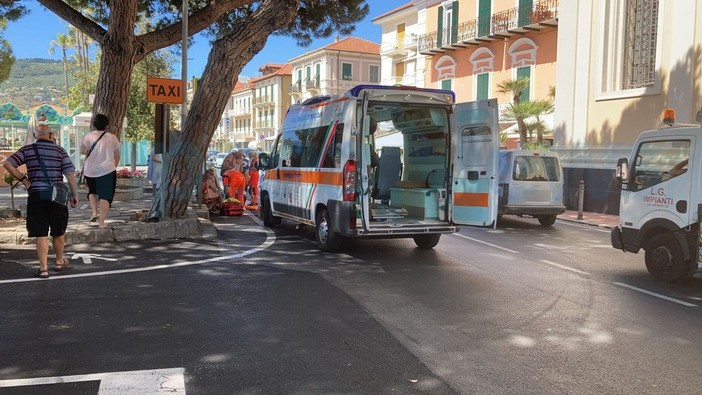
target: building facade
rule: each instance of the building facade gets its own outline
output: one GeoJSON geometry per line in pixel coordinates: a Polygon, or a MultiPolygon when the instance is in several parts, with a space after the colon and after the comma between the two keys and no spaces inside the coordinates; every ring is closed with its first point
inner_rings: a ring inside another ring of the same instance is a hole
{"type": "Polygon", "coordinates": [[[424,87],[424,68],[425,62],[424,55],[418,53],[418,38],[425,32],[424,19],[420,21],[417,6],[413,3],[406,4],[372,19],[373,23],[380,26],[382,30],[380,50],[381,62],[381,85],[404,85],[424,87]]]}
{"type": "Polygon", "coordinates": [[[249,79],[242,81],[238,81],[227,104],[226,116],[229,120],[229,139],[233,144],[233,148],[242,148],[247,147],[249,143],[257,139],[253,131],[253,108],[254,86],[249,79]]]}
{"type": "Polygon", "coordinates": [[[247,137],[246,147],[259,149],[268,150],[278,132],[282,126],[283,119],[291,103],[289,88],[291,84],[291,64],[266,64],[258,69],[263,75],[251,80],[253,92],[252,113],[253,136],[247,137]]]}
{"type": "Polygon", "coordinates": [[[416,1],[419,22],[424,20],[425,32],[418,38],[418,53],[426,57],[425,87],[455,90],[458,102],[497,98],[502,105],[511,102],[511,94],[499,94],[497,86],[507,80],[515,80],[521,77],[529,77],[529,86],[522,94],[522,100],[546,99],[556,82],[556,54],[559,20],[559,0],[543,0],[539,1],[521,0],[436,1],[437,0],[416,1]]]}
{"type": "Polygon", "coordinates": [[[370,41],[353,37],[348,37],[341,39],[337,37],[334,42],[323,47],[303,54],[290,60],[292,71],[292,82],[289,86],[289,94],[293,103],[300,102],[311,97],[321,95],[338,95],[359,84],[378,84],[380,80],[380,45],[370,41]]]}
{"type": "Polygon", "coordinates": [[[641,131],[653,129],[660,125],[662,111],[666,108],[675,108],[678,122],[695,123],[695,115],[702,105],[702,70],[697,66],[702,56],[702,3],[694,0],[572,0],[562,3],[559,15],[557,88],[555,105],[554,148],[563,157],[566,185],[565,198],[569,208],[577,208],[577,188],[581,180],[585,186],[584,210],[618,214],[620,188],[613,177],[618,157],[628,157],[633,143],[641,131]]]}

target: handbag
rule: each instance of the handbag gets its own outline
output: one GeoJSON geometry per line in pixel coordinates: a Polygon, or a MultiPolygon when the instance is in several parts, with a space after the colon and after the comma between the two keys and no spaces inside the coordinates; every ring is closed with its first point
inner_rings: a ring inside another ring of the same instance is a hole
{"type": "Polygon", "coordinates": [[[48,176],[44,162],[41,160],[37,146],[33,144],[34,151],[39,162],[46,181],[50,184],[50,189],[46,190],[40,190],[39,192],[41,200],[50,200],[54,204],[61,206],[66,206],[68,201],[68,187],[63,183],[54,183],[48,176]]]}
{"type": "MultiPolygon", "coordinates": [[[[87,161],[88,158],[93,151],[96,145],[105,134],[108,131],[104,131],[100,136],[91,146],[86,154],[85,160],[87,161]]],[[[85,183],[84,173],[85,161],[84,164],[83,169],[81,169],[80,176],[78,180],[78,184],[81,185],[85,183]]]]}

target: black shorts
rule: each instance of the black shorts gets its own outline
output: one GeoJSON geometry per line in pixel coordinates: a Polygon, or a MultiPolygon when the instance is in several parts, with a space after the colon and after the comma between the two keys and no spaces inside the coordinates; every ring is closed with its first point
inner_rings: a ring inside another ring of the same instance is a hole
{"type": "Polygon", "coordinates": [[[51,236],[61,236],[65,234],[68,222],[68,207],[55,204],[48,200],[41,200],[39,192],[33,192],[28,195],[27,204],[27,210],[26,227],[29,237],[45,237],[49,235],[49,228],[51,236]]]}
{"type": "Polygon", "coordinates": [[[96,178],[90,177],[85,177],[88,188],[88,195],[95,194],[98,198],[98,200],[106,200],[111,204],[113,200],[116,187],[116,170],[110,173],[96,178]]]}

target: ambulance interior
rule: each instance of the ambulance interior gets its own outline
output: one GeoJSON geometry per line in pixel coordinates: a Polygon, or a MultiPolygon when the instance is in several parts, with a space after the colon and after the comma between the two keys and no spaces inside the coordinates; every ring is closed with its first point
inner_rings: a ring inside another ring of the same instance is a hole
{"type": "Polygon", "coordinates": [[[446,200],[448,161],[448,112],[446,107],[420,105],[412,103],[376,103],[370,102],[367,113],[371,119],[371,128],[366,146],[371,152],[363,154],[370,156],[371,169],[369,173],[371,196],[370,211],[372,221],[388,222],[395,221],[446,221],[445,198],[446,200]],[[372,158],[377,136],[397,132],[402,134],[402,146],[383,146],[379,153],[379,158],[372,158]]]}

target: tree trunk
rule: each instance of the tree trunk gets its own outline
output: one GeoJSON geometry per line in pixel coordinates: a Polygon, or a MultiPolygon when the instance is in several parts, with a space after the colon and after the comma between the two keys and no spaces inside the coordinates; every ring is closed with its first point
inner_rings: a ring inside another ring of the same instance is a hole
{"type": "Polygon", "coordinates": [[[166,156],[163,170],[166,175],[159,194],[154,198],[149,216],[154,217],[180,218],[185,216],[198,176],[202,171],[206,151],[242,68],[265,46],[268,36],[273,32],[291,22],[297,10],[297,1],[275,1],[269,0],[264,2],[256,12],[242,23],[230,34],[214,42],[204,71],[184,125],[170,151],[166,156]],[[164,200],[164,212],[160,212],[161,199],[164,200]]]}
{"type": "Polygon", "coordinates": [[[113,133],[121,140],[121,133],[128,100],[131,75],[134,65],[136,51],[134,30],[137,14],[137,0],[121,0],[122,4],[118,7],[112,7],[110,17],[110,27],[101,44],[102,53],[100,69],[100,74],[98,78],[93,108],[93,114],[105,114],[109,119],[108,130],[113,133]]]}
{"type": "Polygon", "coordinates": [[[517,120],[520,138],[520,144],[522,148],[528,141],[527,132],[527,127],[525,121],[524,123],[524,118],[520,117],[517,117],[517,120]]]}
{"type": "Polygon", "coordinates": [[[136,170],[137,154],[137,142],[130,142],[130,168],[132,172],[136,170]]]}

